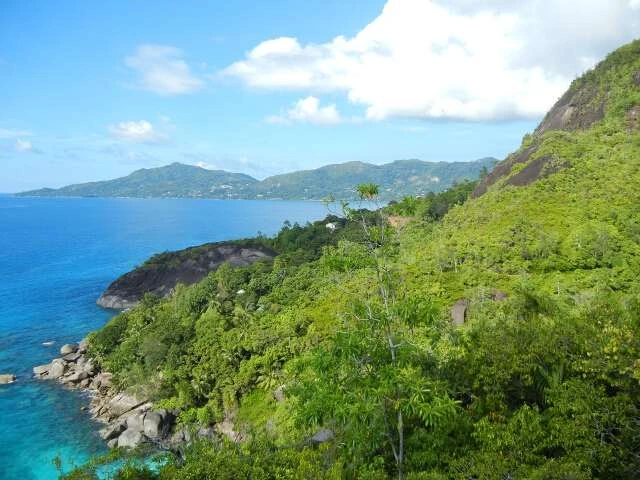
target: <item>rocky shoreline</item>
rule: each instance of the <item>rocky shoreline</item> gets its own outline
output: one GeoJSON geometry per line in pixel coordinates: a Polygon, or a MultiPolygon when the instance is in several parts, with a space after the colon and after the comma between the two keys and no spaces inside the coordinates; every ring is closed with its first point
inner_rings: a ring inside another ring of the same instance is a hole
{"type": "MultiPolygon", "coordinates": [[[[91,397],[89,411],[92,417],[105,425],[100,431],[100,435],[110,448],[122,447],[133,448],[144,443],[155,445],[164,449],[175,449],[182,444],[189,441],[191,436],[185,429],[175,429],[176,414],[165,409],[154,409],[153,404],[145,399],[129,393],[119,391],[112,385],[110,373],[101,371],[87,355],[87,341],[84,340],[77,344],[67,344],[62,346],[59,358],[55,358],[51,363],[34,367],[33,372],[37,379],[57,381],[67,388],[81,390],[89,393],[91,397]]],[[[201,436],[208,435],[208,431],[198,431],[201,436]]]]}

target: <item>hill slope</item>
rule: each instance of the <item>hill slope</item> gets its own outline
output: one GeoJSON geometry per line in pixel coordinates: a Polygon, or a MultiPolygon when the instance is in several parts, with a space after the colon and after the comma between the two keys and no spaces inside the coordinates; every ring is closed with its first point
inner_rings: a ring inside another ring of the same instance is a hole
{"type": "Polygon", "coordinates": [[[224,434],[246,432],[244,447],[215,443],[190,449],[185,461],[166,465],[160,478],[200,478],[226,474],[230,478],[275,478],[304,472],[301,478],[524,479],[636,479],[640,466],[640,254],[640,40],[621,48],[575,83],[532,135],[484,181],[472,199],[451,208],[440,223],[430,213],[436,197],[404,201],[387,209],[382,216],[408,214],[413,221],[400,230],[375,227],[362,218],[363,230],[374,233],[374,241],[360,242],[355,238],[325,246],[319,258],[301,262],[296,240],[302,228],[286,228],[279,234],[297,246],[268,266],[220,270],[197,285],[179,290],[174,297],[117,316],[91,339],[91,350],[121,388],[141,388],[167,408],[176,409],[185,423],[218,428],[224,434]],[[453,305],[462,326],[451,325],[450,314],[453,305]]]}
{"type": "Polygon", "coordinates": [[[478,178],[482,169],[490,169],[496,161],[492,157],[470,162],[425,162],[417,160],[398,161],[384,165],[375,165],[359,162],[325,166],[315,170],[302,171],[270,177],[262,181],[243,174],[207,170],[199,167],[177,163],[162,167],[138,170],[125,177],[111,180],[72,185],[56,189],[42,189],[20,193],[25,196],[134,197],[167,197],[255,199],[264,198],[310,200],[321,200],[332,194],[339,199],[351,199],[356,197],[354,186],[360,183],[373,182],[381,185],[384,198],[400,198],[406,195],[414,195],[446,189],[458,180],[478,178]]]}

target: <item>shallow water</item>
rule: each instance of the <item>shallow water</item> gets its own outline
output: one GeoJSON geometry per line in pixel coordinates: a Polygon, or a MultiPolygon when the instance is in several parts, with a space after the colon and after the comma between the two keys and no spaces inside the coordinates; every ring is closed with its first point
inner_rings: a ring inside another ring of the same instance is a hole
{"type": "Polygon", "coordinates": [[[62,344],[79,340],[89,332],[101,326],[113,314],[96,306],[95,300],[111,281],[155,253],[215,241],[275,233],[285,220],[301,222],[323,218],[327,212],[325,206],[316,202],[164,199],[116,199],[18,198],[0,195],[0,373],[14,373],[19,377],[17,383],[0,386],[0,480],[57,479],[53,458],[59,455],[67,469],[73,463],[80,464],[92,455],[105,451],[105,444],[98,438],[96,426],[81,407],[88,402],[81,394],[62,389],[57,384],[32,380],[32,366],[50,362],[62,344]],[[54,340],[53,346],[41,345],[54,340]]]}

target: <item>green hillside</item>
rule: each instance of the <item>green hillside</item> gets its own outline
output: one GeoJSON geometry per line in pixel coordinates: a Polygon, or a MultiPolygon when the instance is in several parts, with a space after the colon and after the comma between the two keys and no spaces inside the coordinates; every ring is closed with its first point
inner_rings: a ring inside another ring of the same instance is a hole
{"type": "Polygon", "coordinates": [[[379,166],[360,162],[331,165],[314,170],[302,171],[275,176],[259,181],[247,175],[218,170],[214,171],[195,166],[176,163],[163,167],[137,170],[128,176],[111,180],[72,185],[56,189],[48,188],[20,193],[25,196],[129,197],[180,197],[195,198],[321,200],[331,195],[339,199],[353,199],[357,197],[355,187],[359,183],[373,182],[380,184],[383,199],[397,199],[407,195],[416,195],[440,191],[459,181],[478,178],[483,169],[490,169],[496,161],[492,157],[470,162],[425,162],[417,160],[398,161],[379,166]]]}
{"type": "MultiPolygon", "coordinates": [[[[477,186],[465,182],[449,191],[405,200],[374,213],[346,209],[347,222],[334,238],[321,225],[285,227],[276,239],[262,239],[281,254],[274,261],[241,269],[222,268],[197,285],[179,289],[167,301],[149,299],[139,307],[119,315],[92,336],[90,350],[120,388],[141,391],[158,404],[177,411],[182,424],[196,429],[230,420],[246,439],[239,444],[226,440],[194,442],[181,456],[167,455],[159,474],[130,459],[120,478],[302,478],[511,479],[635,479],[640,469],[640,157],[640,40],[619,49],[586,75],[575,81],[535,132],[526,136],[520,149],[501,163],[477,186]],[[311,238],[319,239],[311,252],[305,248],[311,238]],[[458,324],[450,321],[454,304],[458,324]],[[331,432],[318,441],[317,432],[331,432]]],[[[376,196],[376,185],[362,185],[358,193],[365,199],[376,196]]],[[[92,479],[92,467],[74,472],[92,479]]]]}
{"type": "Polygon", "coordinates": [[[426,162],[418,160],[403,160],[381,165],[374,165],[361,162],[352,162],[334,165],[330,165],[313,170],[302,171],[270,177],[259,183],[256,190],[261,195],[289,199],[301,198],[310,199],[323,199],[330,193],[339,199],[353,199],[357,197],[355,186],[361,183],[374,183],[380,186],[380,196],[384,199],[401,198],[408,195],[421,195],[431,192],[437,192],[447,189],[455,182],[465,179],[477,179],[483,169],[490,170],[497,160],[491,158],[485,158],[472,162],[426,162]]]}

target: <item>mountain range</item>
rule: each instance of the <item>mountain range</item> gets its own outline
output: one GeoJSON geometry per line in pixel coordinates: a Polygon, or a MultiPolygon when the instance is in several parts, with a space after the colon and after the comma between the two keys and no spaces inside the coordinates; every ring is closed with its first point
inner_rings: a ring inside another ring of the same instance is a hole
{"type": "Polygon", "coordinates": [[[196,166],[176,163],[161,167],[137,170],[127,176],[110,180],[70,185],[58,189],[46,188],[24,192],[17,195],[28,196],[129,197],[202,198],[227,199],[272,199],[319,200],[331,195],[338,199],[351,199],[356,197],[355,187],[361,183],[377,183],[380,187],[381,196],[385,199],[400,198],[409,195],[418,195],[445,190],[458,181],[478,178],[483,171],[490,170],[498,160],[489,157],[469,162],[429,162],[417,160],[400,160],[381,165],[358,162],[329,165],[313,170],[306,170],[268,177],[261,181],[245,174],[216,170],[210,170],[196,166]]]}

